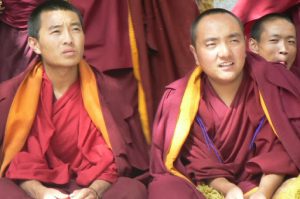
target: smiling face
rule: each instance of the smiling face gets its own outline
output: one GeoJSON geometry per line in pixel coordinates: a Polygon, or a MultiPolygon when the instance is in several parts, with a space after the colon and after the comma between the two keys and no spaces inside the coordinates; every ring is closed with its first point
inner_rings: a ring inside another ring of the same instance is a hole
{"type": "Polygon", "coordinates": [[[29,40],[29,44],[33,49],[36,53],[41,55],[44,66],[53,68],[58,67],[77,67],[78,63],[79,63],[83,56],[84,44],[84,35],[80,21],[79,17],[75,12],[63,10],[56,10],[52,11],[46,11],[41,13],[40,20],[40,26],[39,35],[38,39],[30,37],[29,40]]]}
{"type": "Polygon", "coordinates": [[[284,19],[276,18],[267,21],[263,23],[262,28],[261,34],[259,40],[250,39],[249,44],[250,50],[258,54],[264,58],[268,61],[272,62],[281,63],[287,66],[288,70],[292,66],[295,60],[297,51],[296,46],[296,31],[294,25],[290,22],[284,19]]]}
{"type": "Polygon", "coordinates": [[[195,46],[190,48],[194,56],[196,64],[200,66],[211,82],[218,85],[231,84],[235,82],[239,84],[241,82],[243,75],[243,68],[245,63],[246,51],[244,34],[237,20],[231,15],[224,13],[219,13],[206,16],[199,22],[197,26],[195,46]]]}

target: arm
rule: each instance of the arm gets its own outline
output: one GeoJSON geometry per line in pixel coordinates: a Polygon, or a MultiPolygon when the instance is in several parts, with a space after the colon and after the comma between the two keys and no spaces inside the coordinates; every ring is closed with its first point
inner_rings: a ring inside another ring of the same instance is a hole
{"type": "Polygon", "coordinates": [[[27,180],[20,183],[20,186],[30,197],[38,199],[46,198],[53,199],[61,199],[68,198],[68,195],[61,192],[57,190],[52,188],[48,188],[43,185],[39,181],[35,180],[27,180]]]}
{"type": "Polygon", "coordinates": [[[236,185],[230,182],[225,178],[221,177],[223,178],[217,178],[213,179],[209,182],[209,186],[210,186],[222,193],[225,197],[227,199],[243,199],[243,193],[241,189],[236,185]]]}
{"type": "Polygon", "coordinates": [[[283,181],[284,177],[283,175],[273,174],[269,174],[267,175],[263,175],[260,182],[258,189],[258,191],[253,194],[248,198],[250,199],[254,199],[267,198],[271,198],[274,193],[279,186],[283,181]]]}

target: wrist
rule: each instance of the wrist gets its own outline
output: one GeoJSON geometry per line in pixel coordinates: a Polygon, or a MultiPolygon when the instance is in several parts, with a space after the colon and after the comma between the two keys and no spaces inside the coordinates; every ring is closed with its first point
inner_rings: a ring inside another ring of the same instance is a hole
{"type": "Polygon", "coordinates": [[[88,189],[92,190],[94,193],[97,199],[100,199],[101,198],[96,190],[92,187],[88,187],[88,189]]]}

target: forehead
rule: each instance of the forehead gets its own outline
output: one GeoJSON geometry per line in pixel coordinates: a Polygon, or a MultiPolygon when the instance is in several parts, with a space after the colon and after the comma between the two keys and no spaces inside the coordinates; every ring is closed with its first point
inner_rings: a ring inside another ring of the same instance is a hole
{"type": "Polygon", "coordinates": [[[208,37],[216,37],[216,38],[229,36],[229,35],[238,33],[243,36],[243,33],[239,23],[234,17],[226,13],[218,13],[216,14],[212,14],[204,17],[198,24],[196,29],[197,33],[197,39],[200,38],[204,39],[208,37]]]}
{"type": "Polygon", "coordinates": [[[294,24],[284,19],[279,18],[275,18],[264,22],[262,25],[262,33],[278,34],[280,35],[285,34],[289,34],[296,35],[296,30],[294,24]]]}
{"type": "Polygon", "coordinates": [[[55,10],[51,11],[46,11],[41,13],[40,22],[41,25],[39,26],[42,28],[47,28],[54,25],[70,24],[79,22],[78,23],[80,24],[80,20],[78,16],[75,12],[67,10],[55,10]]]}

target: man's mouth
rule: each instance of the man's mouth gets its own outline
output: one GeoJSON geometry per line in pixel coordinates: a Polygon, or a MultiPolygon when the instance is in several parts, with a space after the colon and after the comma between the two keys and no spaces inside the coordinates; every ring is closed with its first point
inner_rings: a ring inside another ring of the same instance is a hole
{"type": "Polygon", "coordinates": [[[219,63],[219,67],[226,67],[234,65],[233,64],[233,62],[224,62],[220,64],[219,63]]]}

